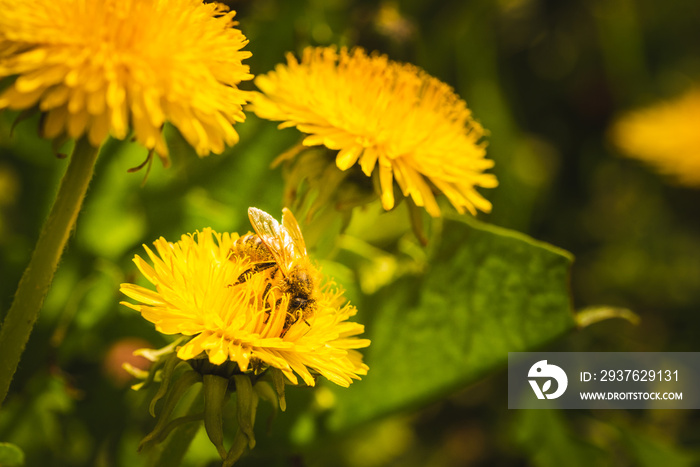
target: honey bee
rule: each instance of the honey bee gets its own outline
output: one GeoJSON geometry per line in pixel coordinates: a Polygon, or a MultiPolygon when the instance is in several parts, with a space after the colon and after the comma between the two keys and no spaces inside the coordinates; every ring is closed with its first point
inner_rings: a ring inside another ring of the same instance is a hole
{"type": "Polygon", "coordinates": [[[247,211],[255,233],[246,235],[238,239],[233,246],[233,255],[248,255],[253,266],[239,277],[237,283],[245,282],[253,274],[262,273],[267,274],[269,281],[262,296],[267,296],[273,286],[277,286],[283,294],[289,294],[290,298],[284,328],[287,329],[300,319],[306,321],[312,317],[316,307],[316,294],[318,289],[313,269],[300,228],[291,211],[284,207],[281,226],[270,214],[251,206],[247,211]]]}

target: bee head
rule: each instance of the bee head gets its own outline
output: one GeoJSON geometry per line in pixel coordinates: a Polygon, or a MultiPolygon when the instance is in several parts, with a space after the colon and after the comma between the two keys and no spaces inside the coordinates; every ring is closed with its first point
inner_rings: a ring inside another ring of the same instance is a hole
{"type": "Polygon", "coordinates": [[[292,298],[289,304],[289,312],[293,312],[297,310],[304,309],[307,305],[309,301],[307,298],[297,296],[292,298]]]}

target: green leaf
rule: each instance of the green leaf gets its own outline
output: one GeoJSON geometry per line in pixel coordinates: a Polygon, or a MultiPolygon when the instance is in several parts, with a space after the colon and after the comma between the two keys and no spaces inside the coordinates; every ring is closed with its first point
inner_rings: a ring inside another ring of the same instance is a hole
{"type": "Polygon", "coordinates": [[[24,465],[25,461],[24,453],[20,448],[13,444],[9,443],[0,442],[0,467],[19,467],[24,465]]]}
{"type": "Polygon", "coordinates": [[[350,388],[337,390],[338,402],[329,420],[329,429],[336,430],[346,428],[386,414],[428,402],[468,384],[506,364],[508,352],[533,350],[575,328],[568,284],[572,257],[569,253],[516,232],[488,225],[467,217],[445,220],[441,235],[436,235],[430,248],[427,272],[420,276],[405,277],[380,291],[364,303],[364,316],[358,320],[365,324],[372,343],[365,353],[365,360],[370,367],[369,374],[350,388]]]}

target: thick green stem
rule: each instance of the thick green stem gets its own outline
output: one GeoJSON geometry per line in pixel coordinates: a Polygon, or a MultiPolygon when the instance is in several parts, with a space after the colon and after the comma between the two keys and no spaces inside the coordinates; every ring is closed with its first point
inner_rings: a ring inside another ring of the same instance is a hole
{"type": "Polygon", "coordinates": [[[11,381],[51,283],[62,253],[71,232],[74,227],[90,180],[92,176],[99,149],[90,145],[84,137],[76,143],[68,168],[61,182],[55,202],[43,227],[30,261],[21,279],[12,304],[0,329],[0,407],[6,397],[11,381]]]}

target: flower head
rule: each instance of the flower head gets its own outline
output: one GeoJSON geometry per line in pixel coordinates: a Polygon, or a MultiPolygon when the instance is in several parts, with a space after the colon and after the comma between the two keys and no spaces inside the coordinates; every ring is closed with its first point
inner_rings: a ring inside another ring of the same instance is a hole
{"type": "Polygon", "coordinates": [[[394,62],[382,55],[369,56],[359,47],[350,52],[343,48],[338,52],[333,48],[306,48],[300,63],[291,53],[287,58],[287,65],[278,65],[274,71],[257,77],[255,83],[261,92],[252,97],[252,108],[259,117],[283,122],[280,127],[295,127],[307,135],[302,143],[307,146],[323,145],[332,150],[337,150],[336,166],[344,171],[357,163],[367,177],[377,171],[383,207],[388,210],[395,205],[393,183],[394,179],[405,196],[410,196],[417,205],[422,206],[434,217],[440,213],[433,190],[444,193],[459,212],[491,211],[491,204],[476,191],[476,187],[496,187],[496,176],[484,173],[494,162],[485,158],[485,145],[480,142],[484,129],[473,120],[469,109],[450,87],[414,66],[394,62]]]}
{"type": "Polygon", "coordinates": [[[75,0],[28,0],[24,1],[0,0],[0,77],[17,76],[16,80],[0,96],[0,109],[28,109],[37,106],[44,114],[42,132],[48,138],[66,136],[76,139],[84,135],[98,148],[109,134],[120,139],[126,138],[131,126],[136,140],[165,159],[168,153],[162,134],[162,126],[167,121],[172,123],[201,156],[222,152],[225,144],[234,145],[239,138],[231,124],[245,120],[241,107],[247,102],[246,93],[236,88],[240,81],[252,79],[248,66],[241,63],[252,54],[241,50],[248,42],[242,33],[234,28],[233,15],[224,5],[193,0],[111,0],[97,1],[75,0]]]}
{"type": "Polygon", "coordinates": [[[629,157],[640,159],[654,166],[661,172],[675,177],[680,184],[691,186],[700,186],[700,88],[696,88],[675,100],[658,104],[644,109],[633,111],[621,117],[612,128],[611,136],[615,144],[629,157]]]}
{"type": "MultiPolygon", "coordinates": [[[[122,284],[120,291],[141,304],[121,303],[140,312],[144,318],[154,323],[160,333],[193,337],[176,352],[182,360],[206,358],[214,365],[220,365],[227,361],[235,362],[242,373],[272,367],[282,371],[289,381],[297,385],[297,373],[307,385],[314,385],[313,371],[342,386],[346,386],[367,372],[368,367],[362,363],[362,356],[356,349],[368,346],[370,341],[354,337],[363,332],[364,326],[346,320],[356,313],[356,309],[345,302],[341,293],[331,282],[324,285],[319,292],[314,315],[291,323],[287,318],[291,311],[289,294],[268,293],[269,273],[249,274],[254,270],[250,258],[232,253],[238,234],[217,233],[208,228],[191,235],[183,235],[180,241],[171,244],[161,237],[154,243],[157,254],[145,246],[152,265],[137,255],[134,260],[141,273],[156,287],[155,291],[133,284],[122,284]]],[[[321,274],[314,268],[311,274],[321,274]]]]}

